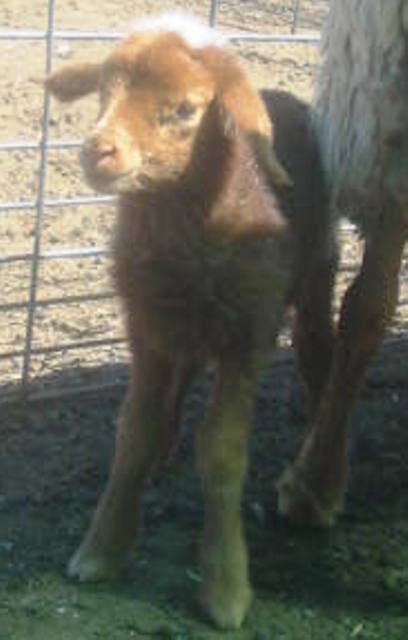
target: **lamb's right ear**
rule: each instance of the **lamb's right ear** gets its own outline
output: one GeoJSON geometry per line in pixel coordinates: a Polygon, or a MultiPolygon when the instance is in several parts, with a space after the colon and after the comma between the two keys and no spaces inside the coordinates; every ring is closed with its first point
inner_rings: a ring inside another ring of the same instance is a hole
{"type": "Polygon", "coordinates": [[[59,100],[63,102],[67,102],[76,100],[90,93],[94,92],[98,89],[100,80],[101,67],[101,63],[73,63],[62,67],[49,75],[45,81],[45,85],[50,92],[59,100]]]}

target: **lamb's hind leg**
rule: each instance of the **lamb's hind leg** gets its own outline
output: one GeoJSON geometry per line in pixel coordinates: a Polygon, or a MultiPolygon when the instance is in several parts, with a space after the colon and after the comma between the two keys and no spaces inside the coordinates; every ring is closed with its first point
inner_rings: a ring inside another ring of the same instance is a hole
{"type": "Polygon", "coordinates": [[[238,373],[222,371],[221,376],[216,385],[215,400],[209,418],[199,431],[197,437],[198,466],[202,481],[205,506],[205,524],[200,560],[203,583],[200,597],[202,606],[218,627],[225,628],[237,628],[241,625],[251,601],[251,591],[249,582],[247,553],[241,519],[241,502],[242,490],[247,464],[247,442],[253,407],[254,382],[245,378],[238,373]]]}
{"type": "Polygon", "coordinates": [[[308,414],[311,418],[315,413],[320,402],[321,396],[329,375],[332,359],[334,343],[334,331],[332,317],[332,300],[334,277],[337,261],[333,251],[333,256],[329,258],[323,258],[317,262],[309,276],[301,280],[296,298],[294,302],[295,310],[293,337],[296,353],[298,366],[305,382],[308,394],[308,414]]]}
{"type": "Polygon", "coordinates": [[[187,380],[186,369],[163,360],[150,357],[144,362],[141,355],[129,386],[127,397],[122,408],[118,426],[115,454],[107,486],[99,501],[90,527],[83,541],[69,563],[68,574],[82,581],[90,581],[115,577],[121,572],[138,525],[141,497],[145,481],[155,463],[169,449],[174,433],[182,396],[187,380]]]}
{"type": "Polygon", "coordinates": [[[350,414],[362,385],[367,367],[381,340],[388,322],[395,308],[398,295],[398,279],[407,228],[391,214],[382,218],[374,235],[366,244],[363,262],[360,272],[346,294],[342,306],[331,371],[318,408],[295,463],[285,471],[278,484],[279,496],[279,511],[296,524],[332,525],[338,512],[342,509],[347,480],[347,445],[350,414]]]}

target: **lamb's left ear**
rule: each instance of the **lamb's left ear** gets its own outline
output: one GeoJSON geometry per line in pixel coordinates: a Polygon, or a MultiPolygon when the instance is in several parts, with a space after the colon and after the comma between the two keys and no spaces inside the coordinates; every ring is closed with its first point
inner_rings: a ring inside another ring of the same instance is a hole
{"type": "Polygon", "coordinates": [[[280,186],[291,186],[293,183],[288,173],[279,160],[274,150],[273,127],[261,97],[250,85],[245,76],[240,74],[236,78],[234,83],[230,83],[222,94],[221,99],[223,103],[232,114],[240,126],[246,133],[260,165],[273,185],[280,186]]]}
{"type": "Polygon", "coordinates": [[[279,160],[275,153],[273,146],[272,136],[266,136],[256,131],[254,132],[250,132],[249,137],[259,163],[271,180],[272,184],[279,186],[293,186],[293,182],[288,173],[279,160]]]}
{"type": "Polygon", "coordinates": [[[48,90],[59,100],[63,102],[73,101],[98,90],[100,79],[101,63],[87,63],[75,63],[62,67],[49,75],[45,80],[45,84],[48,90]]]}

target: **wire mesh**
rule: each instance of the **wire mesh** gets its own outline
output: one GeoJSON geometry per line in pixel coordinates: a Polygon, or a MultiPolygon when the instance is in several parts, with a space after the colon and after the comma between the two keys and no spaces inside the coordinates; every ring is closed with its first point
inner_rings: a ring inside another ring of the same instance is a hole
{"type": "MultiPolygon", "coordinates": [[[[79,282],[80,293],[72,286],[67,286],[70,294],[39,296],[39,276],[41,265],[49,261],[56,261],[61,272],[66,261],[100,261],[106,259],[107,251],[104,246],[63,246],[53,250],[42,250],[45,211],[67,211],[86,206],[104,206],[108,210],[114,201],[112,197],[81,195],[49,197],[46,188],[47,173],[50,165],[50,153],[74,150],[80,147],[81,141],[72,138],[54,139],[50,136],[50,100],[48,94],[44,92],[41,114],[41,134],[39,140],[13,140],[0,142],[0,154],[38,154],[38,185],[34,199],[19,199],[0,202],[0,222],[7,216],[30,212],[34,213],[34,225],[31,251],[13,251],[12,246],[0,254],[0,266],[26,266],[30,269],[28,299],[0,300],[0,316],[7,325],[11,313],[25,313],[24,335],[19,335],[14,348],[0,349],[0,363],[5,363],[5,368],[0,370],[0,375],[11,362],[17,373],[10,384],[4,386],[0,402],[57,396],[74,391],[101,388],[122,382],[122,377],[89,382],[80,372],[80,357],[75,361],[79,370],[77,379],[67,385],[64,376],[56,377],[52,389],[45,385],[34,385],[35,380],[42,375],[41,367],[34,370],[32,358],[42,355],[52,359],[56,354],[81,351],[86,349],[105,350],[105,355],[112,356],[115,363],[123,361],[125,352],[123,348],[119,353],[109,350],[119,345],[123,346],[124,340],[121,334],[116,335],[107,324],[105,337],[82,335],[76,340],[66,340],[57,336],[52,344],[35,344],[34,330],[48,309],[57,308],[67,309],[69,305],[79,305],[80,313],[98,313],[98,307],[91,306],[112,299],[114,294],[108,286],[100,292],[90,292],[79,282]]],[[[52,70],[56,43],[79,42],[111,42],[121,37],[124,32],[112,30],[93,30],[61,29],[56,27],[55,18],[58,0],[48,0],[46,29],[0,29],[0,42],[40,42],[45,44],[45,74],[52,70]]],[[[319,31],[299,30],[302,0],[286,0],[286,5],[290,5],[291,17],[289,28],[284,32],[272,29],[266,33],[259,30],[245,31],[228,29],[228,39],[237,44],[251,44],[255,47],[263,43],[276,44],[315,44],[319,42],[319,31]]],[[[220,11],[228,4],[227,0],[211,0],[208,4],[208,21],[211,26],[216,26],[220,11]]],[[[353,270],[355,259],[354,255],[352,260],[347,259],[343,267],[353,270]]],[[[351,232],[349,225],[344,231],[351,232]]]]}

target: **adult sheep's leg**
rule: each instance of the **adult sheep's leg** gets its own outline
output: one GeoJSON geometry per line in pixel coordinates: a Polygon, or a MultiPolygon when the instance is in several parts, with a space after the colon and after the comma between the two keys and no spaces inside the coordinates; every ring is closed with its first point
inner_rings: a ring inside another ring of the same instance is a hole
{"type": "Polygon", "coordinates": [[[68,574],[82,581],[89,581],[115,577],[121,572],[138,525],[141,498],[145,481],[155,463],[168,451],[177,429],[176,424],[183,394],[187,381],[187,370],[163,360],[151,357],[145,361],[140,357],[131,379],[126,400],[122,408],[119,420],[114,458],[106,488],[100,499],[90,527],[83,541],[68,565],[68,574]]]}
{"type": "Polygon", "coordinates": [[[251,600],[251,592],[248,575],[248,559],[241,518],[241,500],[243,484],[247,467],[247,443],[253,410],[254,381],[240,376],[238,372],[230,372],[222,371],[216,384],[215,399],[209,417],[197,433],[198,467],[202,482],[205,507],[205,517],[204,532],[200,555],[200,563],[203,581],[200,597],[202,606],[218,627],[225,628],[239,628],[249,607],[251,600]]]}
{"type": "Polygon", "coordinates": [[[331,525],[343,505],[347,479],[347,449],[349,418],[363,382],[366,369],[382,338],[387,324],[395,308],[398,295],[398,279],[407,229],[398,220],[384,216],[371,240],[367,242],[362,266],[359,274],[345,295],[341,311],[334,355],[330,375],[317,412],[295,463],[285,471],[278,484],[279,496],[279,511],[297,524],[331,525]]]}

